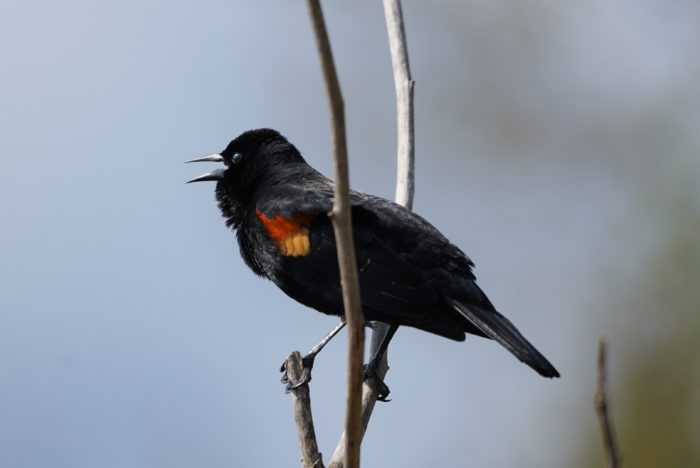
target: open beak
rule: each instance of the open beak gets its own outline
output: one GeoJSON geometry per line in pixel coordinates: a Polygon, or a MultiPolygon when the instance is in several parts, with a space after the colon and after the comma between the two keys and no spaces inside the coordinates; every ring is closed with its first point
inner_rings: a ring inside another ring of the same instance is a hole
{"type": "MultiPolygon", "coordinates": [[[[202,175],[187,182],[188,183],[208,181],[218,181],[223,179],[225,170],[223,169],[218,169],[202,175]]],[[[202,162],[223,162],[224,158],[219,154],[214,154],[210,155],[188,161],[185,163],[202,162]]]]}

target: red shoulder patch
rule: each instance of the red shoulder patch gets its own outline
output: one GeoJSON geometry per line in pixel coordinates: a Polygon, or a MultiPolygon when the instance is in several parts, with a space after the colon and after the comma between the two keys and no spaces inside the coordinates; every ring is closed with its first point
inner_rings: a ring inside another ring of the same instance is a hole
{"type": "Polygon", "coordinates": [[[256,213],[266,230],[271,239],[277,246],[280,253],[285,256],[306,256],[310,251],[310,242],[308,230],[308,226],[313,216],[307,214],[297,213],[286,219],[280,215],[276,215],[270,219],[257,209],[256,213]]]}

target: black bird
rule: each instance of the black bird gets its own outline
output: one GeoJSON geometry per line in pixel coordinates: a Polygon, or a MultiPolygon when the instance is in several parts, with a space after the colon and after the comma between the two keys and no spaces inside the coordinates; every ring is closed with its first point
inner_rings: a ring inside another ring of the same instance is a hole
{"type": "MultiPolygon", "coordinates": [[[[215,181],[218,204],[227,225],[235,230],[242,257],[253,272],[272,281],[290,297],[303,304],[326,314],[341,316],[341,321],[303,360],[309,373],[316,355],[343,326],[343,304],[334,234],[328,214],[333,204],[333,182],[307,164],[296,147],[272,128],[246,131],[232,141],[223,152],[187,162],[217,161],[225,166],[188,182],[215,181]]],[[[466,332],[493,339],[545,378],[559,377],[558,371],[527,341],[510,321],[498,312],[476,283],[471,260],[422,217],[390,200],[351,190],[352,219],[363,310],[366,321],[379,321],[390,325],[380,347],[365,368],[366,375],[371,375],[399,325],[410,326],[458,341],[464,341],[466,332]]],[[[388,395],[388,389],[380,380],[381,397],[388,395]]]]}

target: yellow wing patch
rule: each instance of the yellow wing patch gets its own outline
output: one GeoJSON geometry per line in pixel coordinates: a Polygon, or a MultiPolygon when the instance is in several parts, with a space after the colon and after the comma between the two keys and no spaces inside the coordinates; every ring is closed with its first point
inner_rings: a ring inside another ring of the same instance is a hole
{"type": "Polygon", "coordinates": [[[258,210],[256,215],[262,223],[271,239],[276,245],[281,255],[295,257],[308,255],[310,251],[310,243],[308,226],[312,217],[313,216],[299,213],[294,215],[289,218],[285,218],[279,215],[269,218],[258,210]]]}
{"type": "Polygon", "coordinates": [[[278,242],[278,247],[282,255],[289,256],[304,256],[308,254],[310,250],[310,242],[308,234],[308,229],[304,228],[292,236],[285,238],[282,242],[278,242]]]}

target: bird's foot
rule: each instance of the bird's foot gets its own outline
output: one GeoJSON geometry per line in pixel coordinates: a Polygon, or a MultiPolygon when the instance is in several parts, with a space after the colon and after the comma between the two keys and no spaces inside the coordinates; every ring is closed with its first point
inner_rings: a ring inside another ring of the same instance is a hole
{"type": "Polygon", "coordinates": [[[310,354],[302,358],[302,374],[296,383],[292,383],[289,378],[289,373],[287,367],[287,362],[285,359],[280,368],[280,372],[282,372],[281,382],[285,385],[285,393],[288,394],[293,390],[311,381],[311,371],[314,365],[315,355],[310,354]]]}
{"type": "Polygon", "coordinates": [[[378,364],[371,362],[365,365],[363,371],[364,380],[372,379],[376,388],[378,401],[387,402],[392,401],[387,398],[390,393],[390,389],[379,376],[376,369],[377,365],[378,364]]]}

